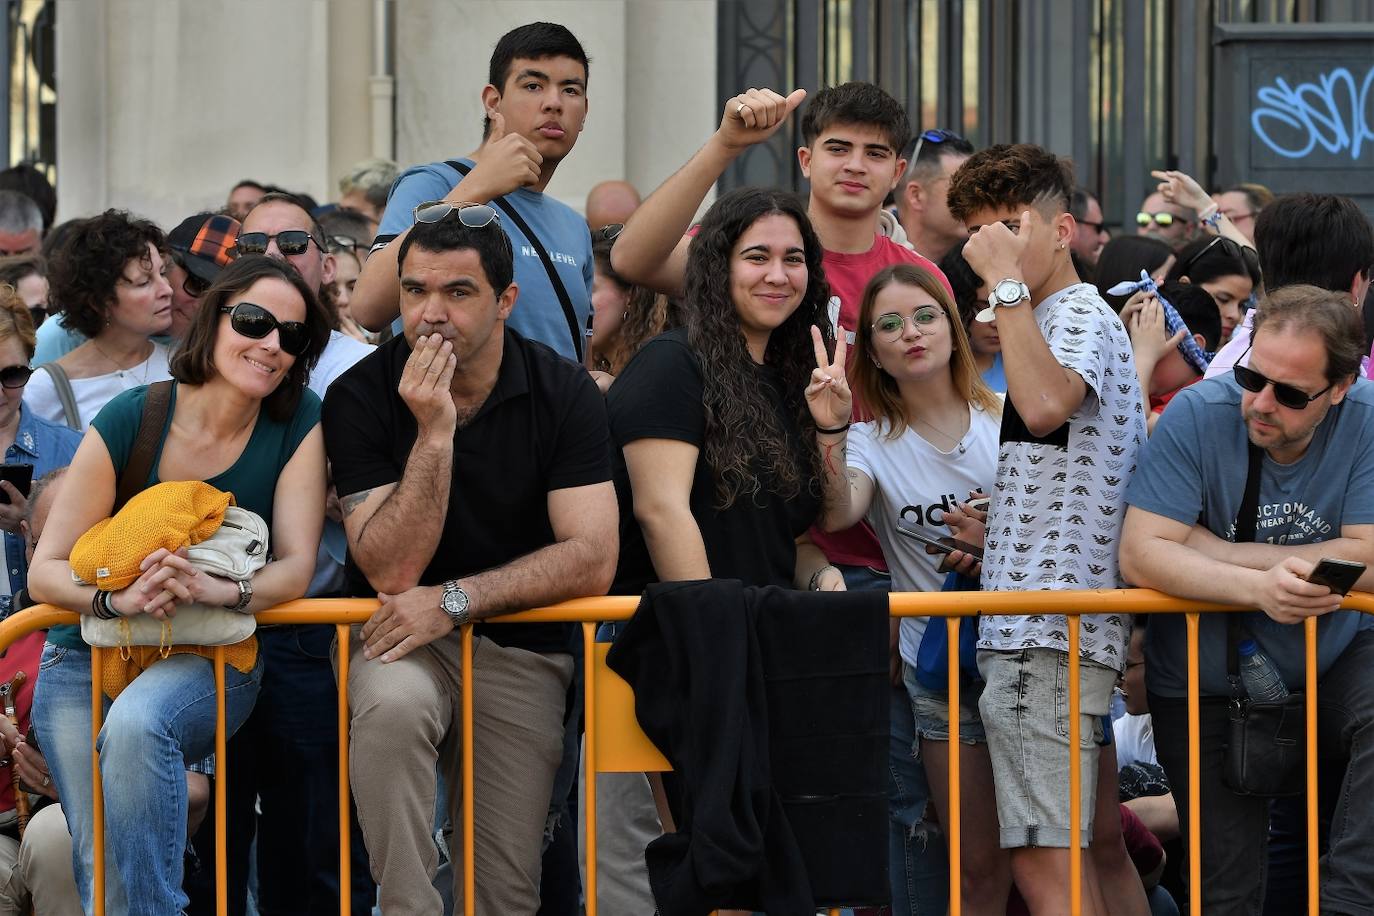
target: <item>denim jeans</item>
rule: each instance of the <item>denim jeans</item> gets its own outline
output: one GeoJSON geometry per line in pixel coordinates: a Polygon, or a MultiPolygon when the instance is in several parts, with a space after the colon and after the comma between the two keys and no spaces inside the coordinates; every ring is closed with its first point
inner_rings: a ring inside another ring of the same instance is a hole
{"type": "MultiPolygon", "coordinates": [[[[181,887],[187,823],[186,767],[213,752],[216,719],[214,674],[211,660],[190,654],[176,654],[155,663],[131,682],[113,703],[106,699],[103,725],[98,740],[103,785],[108,913],[161,915],[180,912],[188,901],[181,887]]],[[[73,838],[73,864],[85,912],[92,913],[93,801],[91,774],[91,653],[49,644],[44,649],[31,715],[73,838]]],[[[247,719],[259,692],[263,667],[262,657],[248,676],[226,666],[226,727],[231,734],[247,719]]]]}
{"type": "MultiPolygon", "coordinates": [[[[1324,780],[1322,796],[1332,793],[1329,844],[1320,861],[1321,913],[1349,916],[1374,913],[1374,863],[1368,852],[1374,845],[1374,677],[1374,631],[1360,631],[1318,682],[1318,737],[1323,776],[1330,771],[1327,764],[1344,763],[1342,780],[1324,780]]],[[[1200,706],[1201,844],[1203,911],[1209,914],[1259,914],[1264,897],[1266,881],[1266,849],[1270,820],[1270,799],[1236,795],[1227,788],[1222,778],[1229,699],[1203,696],[1200,706]]],[[[1182,836],[1186,846],[1188,831],[1187,699],[1149,696],[1159,759],[1168,776],[1178,808],[1182,836]]]]}
{"type": "MultiPolygon", "coordinates": [[[[249,853],[255,834],[257,839],[258,911],[263,916],[310,916],[339,913],[338,764],[337,698],[332,659],[333,625],[286,625],[261,628],[257,634],[266,666],[259,703],[229,747],[231,777],[228,790],[227,839],[229,850],[230,914],[243,913],[249,853]]],[[[351,816],[351,912],[356,916],[370,915],[376,892],[355,811],[351,816]]],[[[202,860],[213,861],[213,849],[201,849],[202,860]]]]}

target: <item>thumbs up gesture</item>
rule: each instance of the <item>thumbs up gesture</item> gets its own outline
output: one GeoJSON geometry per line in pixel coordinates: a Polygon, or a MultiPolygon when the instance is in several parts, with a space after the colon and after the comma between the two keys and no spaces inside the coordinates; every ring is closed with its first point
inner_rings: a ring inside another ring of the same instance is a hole
{"type": "Polygon", "coordinates": [[[516,132],[508,132],[504,115],[490,108],[487,113],[491,123],[491,129],[480,150],[479,157],[473,170],[460,186],[464,190],[458,195],[461,200],[480,202],[474,195],[475,187],[481,188],[483,200],[489,200],[519,188],[537,184],[541,175],[542,156],[530,140],[516,132]]]}
{"type": "Polygon", "coordinates": [[[806,97],[806,89],[796,89],[785,97],[769,88],[748,90],[727,100],[718,134],[721,141],[729,148],[738,150],[765,141],[773,135],[806,97]]]}

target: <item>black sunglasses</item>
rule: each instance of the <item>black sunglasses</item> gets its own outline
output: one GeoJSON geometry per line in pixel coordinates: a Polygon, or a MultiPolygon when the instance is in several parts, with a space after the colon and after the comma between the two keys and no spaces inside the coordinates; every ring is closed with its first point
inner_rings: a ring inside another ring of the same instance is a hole
{"type": "Polygon", "coordinates": [[[923,146],[927,143],[934,145],[942,144],[952,140],[964,140],[961,135],[952,131],[941,129],[931,129],[923,132],[915,139],[910,147],[910,155],[905,156],[908,163],[913,163],[919,160],[923,146]]]}
{"type": "Polygon", "coordinates": [[[622,232],[624,228],[624,224],[620,223],[612,223],[592,231],[592,235],[593,241],[614,241],[622,232]]]}
{"type": "Polygon", "coordinates": [[[23,388],[32,376],[34,369],[27,365],[12,365],[0,369],[0,385],[7,389],[16,389],[23,388]]]}
{"type": "MultiPolygon", "coordinates": [[[[1233,368],[1233,373],[1238,384],[1247,391],[1254,393],[1261,393],[1267,385],[1272,385],[1275,400],[1282,406],[1295,410],[1302,410],[1308,407],[1310,403],[1332,388],[1334,383],[1330,383],[1315,394],[1309,395],[1300,389],[1288,384],[1277,382],[1252,369],[1242,366],[1238,361],[1233,368]]],[[[1241,359],[1251,351],[1248,347],[1241,359]]]]}
{"type": "Polygon", "coordinates": [[[288,230],[275,234],[260,232],[240,233],[236,240],[236,249],[241,254],[265,254],[272,239],[276,240],[279,251],[285,256],[293,256],[303,254],[314,240],[311,234],[304,230],[288,230]]]}
{"type": "Polygon", "coordinates": [[[1206,245],[1183,262],[1178,269],[1178,276],[1188,276],[1191,268],[1214,248],[1219,247],[1223,255],[1241,263],[1249,276],[1254,277],[1261,275],[1256,250],[1240,245],[1232,239],[1217,235],[1206,245]]]}
{"type": "Polygon", "coordinates": [[[453,203],[440,200],[421,203],[413,209],[414,220],[418,223],[436,223],[446,218],[452,213],[457,213],[460,223],[467,228],[477,229],[484,228],[494,222],[499,222],[499,217],[493,208],[485,204],[463,203],[453,203]]]}
{"type": "Polygon", "coordinates": [[[235,332],[245,337],[258,340],[266,338],[275,328],[278,332],[278,338],[281,349],[288,354],[297,357],[305,353],[310,344],[310,331],[304,322],[281,321],[264,307],[248,302],[240,302],[234,305],[221,305],[218,312],[230,315],[230,325],[235,332]]]}

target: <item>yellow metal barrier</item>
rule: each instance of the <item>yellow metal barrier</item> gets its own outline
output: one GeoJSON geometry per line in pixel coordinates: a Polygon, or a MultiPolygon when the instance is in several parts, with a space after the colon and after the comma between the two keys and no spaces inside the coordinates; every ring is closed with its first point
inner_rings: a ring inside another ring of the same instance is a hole
{"type": "MultiPolygon", "coordinates": [[[[1055,592],[894,593],[888,597],[891,615],[945,617],[951,647],[958,644],[959,618],[977,614],[1012,615],[1049,613],[1068,614],[1070,646],[1077,649],[1079,614],[1185,613],[1186,617],[1188,668],[1190,914],[1201,916],[1200,821],[1198,732],[1200,723],[1198,655],[1199,612],[1246,610],[1235,606],[1183,601],[1149,589],[1055,592]]],[[[1316,617],[1305,621],[1307,751],[1308,911],[1319,909],[1318,869],[1316,617]]],[[[462,768],[464,860],[463,864],[464,916],[475,916],[473,791],[472,686],[467,682],[473,644],[470,626],[462,635],[462,768]]],[[[538,623],[561,622],[581,624],[588,673],[595,669],[594,629],[597,622],[629,619],[638,604],[637,597],[582,598],[555,606],[504,616],[503,622],[538,623]]],[[[262,624],[334,624],[341,647],[348,645],[348,626],[366,621],[378,605],[372,599],[319,599],[290,602],[256,616],[262,624]]],[[[960,780],[958,727],[959,673],[957,653],[951,652],[949,674],[949,824],[945,825],[949,847],[951,915],[960,914],[960,780]]],[[[217,728],[216,833],[217,913],[226,913],[225,815],[227,762],[225,748],[223,649],[216,651],[217,728]]],[[[93,873],[95,913],[104,914],[104,867],[103,803],[95,743],[102,715],[100,676],[103,651],[92,649],[92,665],[94,818],[95,842],[93,873]]],[[[349,863],[348,710],[346,689],[338,689],[341,915],[349,915],[349,863]]],[[[79,622],[78,614],[41,604],[0,621],[0,651],[30,631],[79,622]]],[[[1070,754],[1070,902],[1072,913],[1081,913],[1080,755],[1070,754]]],[[[587,779],[587,912],[596,916],[595,778],[587,779]]],[[[584,699],[588,757],[592,761],[597,736],[597,686],[589,676],[584,699]]],[[[1344,609],[1374,614],[1374,594],[1352,593],[1341,603],[1344,609]]],[[[1069,690],[1070,747],[1078,746],[1079,690],[1069,690]]],[[[338,653],[338,684],[347,685],[349,659],[347,651],[338,653]]],[[[1077,684],[1079,664],[1078,652],[1069,652],[1069,679],[1077,684]]]]}

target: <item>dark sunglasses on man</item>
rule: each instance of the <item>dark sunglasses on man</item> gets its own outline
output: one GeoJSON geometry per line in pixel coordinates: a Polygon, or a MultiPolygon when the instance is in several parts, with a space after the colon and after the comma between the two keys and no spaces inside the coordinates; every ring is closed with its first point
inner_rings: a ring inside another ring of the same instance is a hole
{"type": "Polygon", "coordinates": [[[275,238],[279,251],[285,256],[293,256],[305,253],[314,238],[309,232],[302,230],[287,230],[274,234],[259,232],[240,233],[236,240],[236,249],[240,255],[253,254],[265,254],[271,241],[275,238]]]}
{"type": "MultiPolygon", "coordinates": [[[[1273,385],[1273,394],[1276,402],[1282,406],[1294,410],[1302,410],[1308,407],[1310,403],[1332,388],[1334,383],[1330,383],[1319,391],[1311,395],[1292,385],[1275,381],[1252,369],[1241,365],[1239,361],[1233,367],[1234,377],[1241,388],[1252,393],[1260,393],[1269,385],[1273,385]]],[[[1251,352],[1248,346],[1241,359],[1251,352]]]]}
{"type": "Polygon", "coordinates": [[[236,333],[248,338],[258,340],[266,338],[273,330],[277,329],[280,348],[288,354],[299,357],[309,348],[310,334],[305,322],[281,321],[266,308],[249,302],[240,302],[234,305],[221,305],[218,312],[230,315],[230,326],[236,333]]]}

